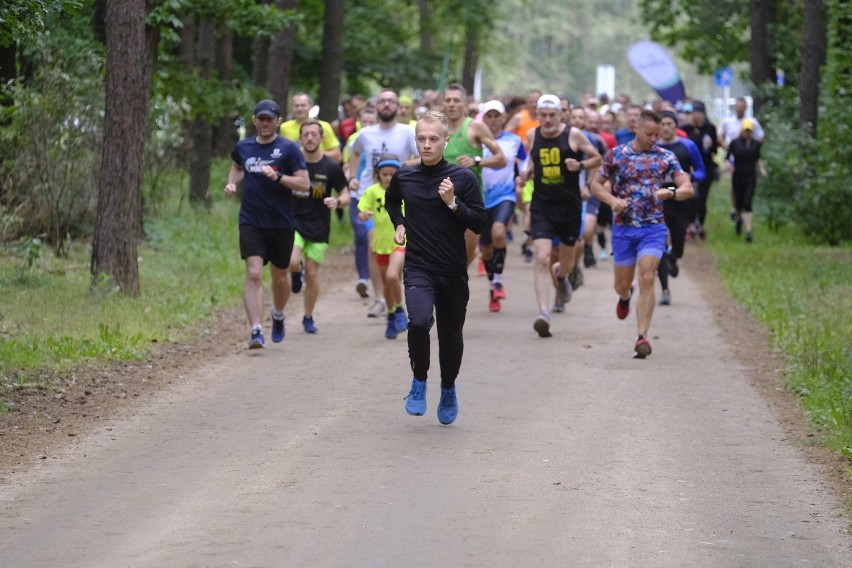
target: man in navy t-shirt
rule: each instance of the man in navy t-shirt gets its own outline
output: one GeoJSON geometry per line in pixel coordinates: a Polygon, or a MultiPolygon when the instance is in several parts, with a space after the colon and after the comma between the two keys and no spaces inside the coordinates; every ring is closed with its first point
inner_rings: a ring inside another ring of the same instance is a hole
{"type": "Polygon", "coordinates": [[[273,100],[265,99],[256,104],[253,121],[258,136],[239,141],[232,153],[232,163],[224,193],[229,197],[234,195],[240,182],[244,183],[239,219],[240,254],[246,263],[246,278],[244,286],[244,304],[251,327],[251,335],[248,345],[250,349],[263,348],[265,343],[262,331],[262,289],[263,267],[267,262],[271,262],[273,302],[272,317],[272,340],[279,343],[284,337],[284,307],[289,263],[294,241],[295,219],[292,198],[292,191],[307,191],[310,187],[305,161],[299,149],[294,143],[279,136],[277,131],[281,121],[280,107],[273,100]]]}

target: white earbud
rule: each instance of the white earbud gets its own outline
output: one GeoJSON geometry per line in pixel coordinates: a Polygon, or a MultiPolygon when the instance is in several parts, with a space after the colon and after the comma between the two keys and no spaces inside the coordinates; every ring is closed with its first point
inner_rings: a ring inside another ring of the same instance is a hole
{"type": "Polygon", "coordinates": [[[448,145],[448,142],[445,142],[444,148],[445,146],[445,149],[448,145]]]}

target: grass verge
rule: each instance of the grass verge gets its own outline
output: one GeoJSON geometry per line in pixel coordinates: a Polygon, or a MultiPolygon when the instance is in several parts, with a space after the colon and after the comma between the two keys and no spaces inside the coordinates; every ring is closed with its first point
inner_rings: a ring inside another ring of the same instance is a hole
{"type": "MultiPolygon", "coordinates": [[[[111,360],[138,360],[144,358],[152,343],[181,340],[197,333],[214,318],[217,309],[231,309],[241,305],[245,266],[239,257],[237,224],[239,201],[226,199],[213,189],[214,202],[210,212],[185,207],[188,180],[178,174],[166,177],[157,209],[145,222],[146,238],[139,248],[140,297],[129,298],[108,289],[92,289],[89,272],[90,244],[86,242],[71,242],[67,259],[49,256],[48,249],[31,240],[0,252],[0,287],[4,292],[0,298],[0,415],[10,407],[5,390],[24,387],[50,387],[54,377],[82,364],[111,360]]],[[[342,223],[333,220],[332,247],[351,245],[351,230],[346,214],[342,223]]],[[[216,162],[211,174],[211,186],[217,188],[226,177],[229,161],[216,162]]]]}
{"type": "Polygon", "coordinates": [[[849,298],[852,293],[852,249],[848,246],[835,248],[811,246],[803,235],[790,227],[771,232],[759,216],[755,216],[754,243],[750,244],[735,235],[733,223],[729,219],[729,182],[721,181],[711,192],[707,228],[709,248],[717,258],[720,274],[731,295],[748,309],[771,333],[775,347],[783,354],[786,363],[785,386],[799,396],[815,427],[825,433],[825,442],[832,449],[852,458],[852,321],[849,298]]]}

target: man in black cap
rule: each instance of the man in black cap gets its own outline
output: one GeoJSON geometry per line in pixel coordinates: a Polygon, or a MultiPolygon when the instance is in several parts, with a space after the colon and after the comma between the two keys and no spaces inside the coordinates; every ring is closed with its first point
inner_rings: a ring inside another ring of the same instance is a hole
{"type": "Polygon", "coordinates": [[[272,338],[274,342],[282,341],[285,333],[284,324],[285,291],[288,285],[288,268],[294,240],[295,218],[292,200],[292,191],[309,191],[310,185],[303,155],[296,144],[279,136],[278,129],[281,119],[280,107],[273,100],[265,99],[257,103],[254,112],[253,123],[257,132],[257,136],[239,141],[231,155],[233,160],[225,189],[226,197],[234,195],[240,182],[245,182],[239,216],[239,231],[240,253],[246,264],[246,278],[244,286],[244,304],[251,328],[251,335],[248,344],[249,349],[263,348],[265,343],[262,331],[262,288],[263,266],[271,261],[273,303],[272,316],[272,338]]]}
{"type": "Polygon", "coordinates": [[[704,103],[700,101],[692,101],[691,106],[691,113],[688,121],[683,127],[688,136],[698,147],[701,153],[706,175],[702,180],[697,181],[696,218],[699,238],[703,241],[706,237],[704,227],[707,210],[707,201],[710,189],[716,177],[717,167],[714,159],[719,147],[716,126],[710,122],[706,115],[706,109],[704,103]]]}

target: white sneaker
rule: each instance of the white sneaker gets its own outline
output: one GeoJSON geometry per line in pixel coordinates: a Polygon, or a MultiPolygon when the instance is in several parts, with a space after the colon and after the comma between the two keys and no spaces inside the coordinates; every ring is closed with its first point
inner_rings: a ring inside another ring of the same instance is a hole
{"type": "Polygon", "coordinates": [[[367,317],[376,318],[384,316],[387,312],[387,308],[384,299],[380,299],[375,301],[368,311],[367,317]]]}

